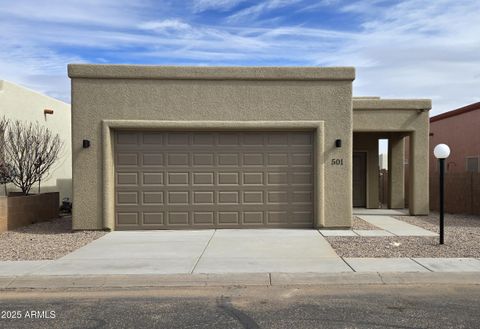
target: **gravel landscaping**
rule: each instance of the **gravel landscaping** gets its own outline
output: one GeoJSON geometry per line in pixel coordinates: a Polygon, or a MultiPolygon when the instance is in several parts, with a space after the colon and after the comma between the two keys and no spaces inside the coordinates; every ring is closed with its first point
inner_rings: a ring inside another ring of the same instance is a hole
{"type": "MultiPolygon", "coordinates": [[[[343,257],[457,257],[469,257],[480,258],[480,216],[468,215],[457,215],[447,214],[445,217],[445,245],[438,245],[438,237],[327,237],[327,239],[338,254],[343,257]]],[[[394,216],[395,218],[437,233],[438,233],[438,213],[433,213],[428,216],[394,216]]]]}
{"type": "Polygon", "coordinates": [[[0,261],[33,260],[49,260],[59,258],[99,238],[108,233],[101,231],[72,231],[72,225],[71,216],[59,218],[51,221],[43,222],[16,229],[11,231],[0,233],[0,261]]]}

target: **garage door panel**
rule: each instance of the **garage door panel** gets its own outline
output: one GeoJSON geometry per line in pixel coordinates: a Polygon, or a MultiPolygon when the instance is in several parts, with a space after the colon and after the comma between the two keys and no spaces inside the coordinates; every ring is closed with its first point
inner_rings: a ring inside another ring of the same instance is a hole
{"type": "Polygon", "coordinates": [[[193,154],[193,158],[192,160],[193,166],[206,166],[211,167],[209,166],[214,166],[215,162],[215,155],[212,153],[195,153],[193,154]]]}
{"type": "Polygon", "coordinates": [[[313,145],[313,135],[309,133],[298,133],[294,134],[289,134],[289,145],[294,146],[306,146],[313,145]]]}
{"type": "Polygon", "coordinates": [[[267,211],[267,223],[278,224],[282,223],[283,224],[287,224],[288,222],[288,211],[284,210],[286,211],[267,211]]]}
{"type": "Polygon", "coordinates": [[[117,172],[116,177],[116,182],[117,186],[137,186],[139,183],[138,176],[138,172],[134,171],[136,172],[117,172]]]}
{"type": "Polygon", "coordinates": [[[164,145],[164,133],[156,132],[146,132],[142,134],[141,133],[142,144],[148,147],[148,145],[164,145]]]}
{"type": "Polygon", "coordinates": [[[163,166],[165,165],[163,153],[144,153],[142,156],[142,166],[163,166]]]}
{"type": "Polygon", "coordinates": [[[133,132],[118,132],[117,135],[117,144],[120,145],[138,145],[138,139],[139,133],[133,132]]]}
{"type": "Polygon", "coordinates": [[[215,173],[213,172],[195,172],[197,173],[192,173],[193,178],[192,185],[210,185],[210,186],[214,184],[214,179],[215,173]]]}
{"type": "Polygon", "coordinates": [[[166,165],[169,166],[178,167],[183,166],[187,167],[190,163],[189,158],[189,154],[185,152],[186,153],[168,153],[167,156],[167,161],[166,165]]]}
{"type": "Polygon", "coordinates": [[[117,133],[115,145],[115,187],[116,223],[117,229],[170,229],[195,228],[288,227],[313,227],[313,138],[310,132],[151,132],[117,133]]]}
{"type": "Polygon", "coordinates": [[[243,185],[260,185],[260,186],[264,184],[264,174],[263,172],[253,171],[251,172],[245,172],[242,174],[243,178],[243,185]]]}
{"type": "Polygon", "coordinates": [[[233,185],[238,186],[240,181],[239,176],[240,174],[237,172],[217,172],[217,184],[220,185],[233,185]]]}
{"type": "Polygon", "coordinates": [[[142,175],[142,185],[145,186],[155,186],[164,185],[164,172],[143,172],[142,175]]]}
{"type": "Polygon", "coordinates": [[[188,226],[189,224],[189,212],[185,211],[171,211],[167,212],[167,225],[177,225],[188,226]]]}
{"type": "Polygon", "coordinates": [[[164,192],[162,191],[143,191],[142,194],[142,205],[163,205],[164,203],[164,192]]]}
{"type": "Polygon", "coordinates": [[[204,212],[196,211],[194,212],[193,213],[193,224],[196,225],[212,225],[212,227],[215,223],[215,213],[212,211],[206,211],[204,212]]]}
{"type": "Polygon", "coordinates": [[[189,205],[189,191],[168,191],[167,194],[167,203],[170,205],[181,205],[185,206],[189,205]]]}
{"type": "Polygon", "coordinates": [[[168,172],[167,175],[167,186],[189,185],[190,181],[190,176],[189,172],[168,172]]]}
{"type": "Polygon", "coordinates": [[[267,165],[270,166],[278,166],[287,167],[289,163],[288,158],[288,153],[268,153],[267,156],[267,165]]]}
{"type": "Polygon", "coordinates": [[[131,225],[135,225],[135,226],[139,224],[138,217],[138,213],[136,212],[118,212],[116,217],[116,224],[119,225],[127,225],[125,226],[131,225]]]}
{"type": "Polygon", "coordinates": [[[190,138],[191,134],[187,133],[179,132],[176,132],[172,133],[167,133],[167,145],[172,146],[186,146],[190,145],[190,138]]]}
{"type": "Polygon", "coordinates": [[[135,167],[139,165],[138,157],[138,153],[132,153],[122,152],[117,154],[116,159],[116,163],[118,167],[129,166],[135,166],[135,167]]]}
{"type": "Polygon", "coordinates": [[[239,212],[231,211],[221,211],[217,212],[217,223],[220,225],[232,225],[236,226],[240,224],[240,214],[239,212]]]}
{"type": "Polygon", "coordinates": [[[227,145],[231,146],[235,145],[237,146],[241,145],[239,143],[240,136],[238,133],[232,132],[230,133],[218,133],[217,136],[217,144],[220,145],[227,145]]]}
{"type": "Polygon", "coordinates": [[[271,172],[267,173],[267,185],[287,185],[289,180],[288,179],[288,173],[286,172],[271,172]]]}
{"type": "Polygon", "coordinates": [[[164,213],[162,212],[143,212],[142,224],[145,225],[155,225],[153,226],[159,225],[163,225],[164,223],[164,213]]]}
{"type": "Polygon", "coordinates": [[[213,191],[193,191],[193,204],[196,205],[211,205],[215,204],[215,192],[213,191]]]}
{"type": "Polygon", "coordinates": [[[217,166],[222,167],[220,166],[238,167],[240,164],[239,158],[239,154],[237,153],[225,153],[221,152],[223,153],[218,153],[216,157],[216,162],[217,166]]]}
{"type": "Polygon", "coordinates": [[[140,194],[136,191],[118,191],[116,201],[117,199],[117,205],[138,205],[138,200],[139,202],[138,194],[140,194]]]}
{"type": "Polygon", "coordinates": [[[242,203],[245,204],[251,205],[252,204],[259,204],[261,205],[265,203],[264,195],[264,191],[244,191],[243,194],[242,203]]]}
{"type": "Polygon", "coordinates": [[[244,154],[243,152],[243,166],[264,166],[265,162],[265,155],[262,153],[245,152],[244,154]]]}

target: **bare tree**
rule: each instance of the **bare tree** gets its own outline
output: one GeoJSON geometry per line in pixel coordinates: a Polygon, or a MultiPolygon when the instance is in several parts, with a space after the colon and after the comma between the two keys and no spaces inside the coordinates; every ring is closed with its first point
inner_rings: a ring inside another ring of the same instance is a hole
{"type": "Polygon", "coordinates": [[[39,193],[41,180],[49,171],[57,159],[62,148],[63,144],[58,134],[54,134],[47,128],[36,123],[26,123],[19,121],[15,121],[8,124],[4,135],[4,155],[5,161],[11,168],[13,172],[12,179],[12,183],[21,189],[24,195],[28,194],[35,183],[39,182],[39,193]]]}
{"type": "Polygon", "coordinates": [[[5,196],[8,196],[7,185],[7,184],[12,182],[13,177],[14,173],[10,165],[2,161],[0,161],[0,185],[4,185],[4,192],[5,196]]]}
{"type": "Polygon", "coordinates": [[[7,184],[12,181],[12,172],[11,167],[7,164],[5,160],[4,147],[4,133],[8,125],[9,121],[3,116],[0,120],[0,184],[4,185],[5,197],[8,193],[7,188],[7,184]]]}

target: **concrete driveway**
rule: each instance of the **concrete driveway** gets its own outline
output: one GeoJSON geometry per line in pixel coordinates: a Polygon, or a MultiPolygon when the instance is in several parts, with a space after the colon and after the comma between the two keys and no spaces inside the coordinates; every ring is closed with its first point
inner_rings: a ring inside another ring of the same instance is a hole
{"type": "Polygon", "coordinates": [[[51,275],[87,275],[110,274],[162,274],[185,273],[243,273],[270,272],[352,272],[351,268],[339,257],[321,234],[314,230],[274,229],[260,230],[219,230],[187,231],[124,231],[112,232],[64,257],[38,269],[34,274],[51,275]]]}

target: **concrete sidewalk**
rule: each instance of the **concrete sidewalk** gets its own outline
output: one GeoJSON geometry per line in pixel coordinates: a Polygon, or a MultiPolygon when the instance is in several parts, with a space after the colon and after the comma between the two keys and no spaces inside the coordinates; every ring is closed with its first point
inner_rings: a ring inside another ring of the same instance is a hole
{"type": "Polygon", "coordinates": [[[401,237],[410,236],[419,236],[431,237],[438,236],[438,234],[422,228],[394,218],[388,215],[362,215],[358,214],[357,216],[363,220],[379,228],[376,230],[335,230],[323,229],[319,230],[322,235],[326,237],[340,237],[351,236],[374,237],[399,236],[401,237]]]}
{"type": "Polygon", "coordinates": [[[394,218],[390,216],[380,215],[361,215],[357,217],[359,217],[365,221],[390,233],[397,236],[439,236],[435,233],[414,225],[405,222],[394,218]]]}
{"type": "MultiPolygon", "coordinates": [[[[88,264],[86,260],[75,261],[61,260],[4,262],[0,263],[0,277],[43,276],[80,276],[103,275],[135,275],[202,274],[209,275],[218,274],[235,275],[247,273],[315,273],[319,274],[338,273],[419,273],[423,272],[454,273],[471,273],[476,272],[480,277],[480,260],[473,258],[352,258],[330,257],[302,258],[296,262],[286,259],[278,258],[274,259],[258,257],[251,259],[247,257],[236,257],[221,256],[227,251],[212,250],[212,254],[220,257],[207,258],[206,264],[202,266],[196,271],[173,272],[171,268],[165,268],[164,259],[150,259],[147,265],[132,270],[131,260],[124,260],[125,266],[120,261],[104,263],[103,257],[88,264]],[[313,264],[306,264],[309,260],[313,264]],[[305,268],[314,270],[301,270],[305,268]],[[81,266],[86,266],[82,270],[81,266]]],[[[133,262],[137,266],[141,261],[133,262]]]]}
{"type": "Polygon", "coordinates": [[[478,272],[424,273],[404,273],[392,272],[380,273],[376,272],[366,273],[253,273],[231,274],[181,274],[159,275],[107,275],[85,276],[38,276],[0,277],[0,291],[30,289],[116,289],[166,287],[198,287],[221,286],[283,286],[316,285],[390,285],[445,284],[468,285],[480,285],[480,276],[478,272]]]}

